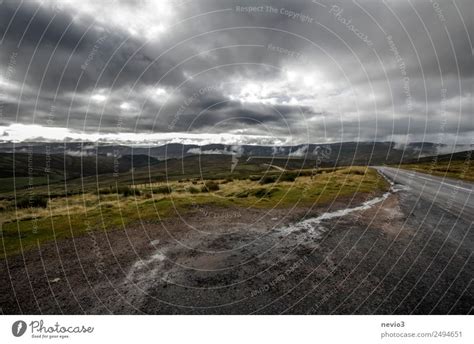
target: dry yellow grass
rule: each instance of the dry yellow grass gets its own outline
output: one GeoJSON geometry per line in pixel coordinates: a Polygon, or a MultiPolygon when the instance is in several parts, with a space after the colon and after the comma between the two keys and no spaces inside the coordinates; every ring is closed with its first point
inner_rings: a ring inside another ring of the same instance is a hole
{"type": "Polygon", "coordinates": [[[133,186],[140,191],[140,195],[131,195],[127,197],[120,194],[103,194],[99,195],[90,193],[65,197],[60,197],[50,200],[47,208],[15,209],[14,203],[3,201],[4,210],[0,214],[0,224],[2,224],[5,253],[18,252],[20,236],[23,248],[34,246],[38,242],[84,234],[89,230],[98,229],[105,230],[113,228],[122,228],[134,222],[142,220],[159,221],[169,216],[174,216],[176,210],[181,213],[193,210],[195,205],[204,204],[226,207],[249,207],[262,208],[317,204],[329,202],[339,197],[349,196],[358,192],[367,193],[387,189],[387,182],[372,169],[353,167],[313,176],[302,176],[290,181],[261,184],[257,181],[245,180],[215,180],[219,185],[219,191],[190,193],[190,186],[200,190],[203,182],[195,183],[187,182],[158,183],[133,186]],[[170,194],[162,193],[153,193],[151,189],[168,186],[174,191],[170,194]]]}

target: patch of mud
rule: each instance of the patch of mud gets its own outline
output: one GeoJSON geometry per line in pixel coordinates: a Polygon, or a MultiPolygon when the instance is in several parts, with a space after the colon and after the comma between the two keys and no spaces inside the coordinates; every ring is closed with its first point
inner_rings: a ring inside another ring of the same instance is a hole
{"type": "Polygon", "coordinates": [[[380,230],[387,235],[393,237],[401,235],[406,235],[408,231],[405,225],[405,230],[404,228],[403,223],[406,218],[401,208],[399,198],[394,195],[384,201],[383,206],[371,209],[361,212],[359,216],[366,219],[367,225],[380,230]]]}

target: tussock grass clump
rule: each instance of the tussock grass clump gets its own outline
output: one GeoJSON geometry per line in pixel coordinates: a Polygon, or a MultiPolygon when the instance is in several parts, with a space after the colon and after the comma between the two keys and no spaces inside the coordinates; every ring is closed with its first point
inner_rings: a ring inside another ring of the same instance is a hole
{"type": "Polygon", "coordinates": [[[277,180],[278,179],[277,176],[269,175],[265,175],[267,176],[264,176],[260,179],[259,184],[263,184],[262,185],[271,183],[275,183],[277,180]]]}
{"type": "Polygon", "coordinates": [[[166,185],[167,186],[162,186],[155,188],[152,189],[153,193],[162,194],[169,194],[173,191],[171,187],[166,185]]]}
{"type": "Polygon", "coordinates": [[[246,198],[250,196],[253,196],[257,198],[270,198],[275,193],[280,190],[277,188],[269,188],[271,189],[265,188],[259,188],[255,189],[250,189],[242,191],[236,194],[235,193],[235,197],[240,198],[246,198]]]}
{"type": "Polygon", "coordinates": [[[35,195],[34,195],[30,197],[27,196],[17,199],[16,203],[16,207],[19,208],[46,208],[48,204],[48,198],[43,196],[35,195]]]}
{"type": "Polygon", "coordinates": [[[361,175],[365,175],[367,171],[366,169],[362,168],[348,168],[340,171],[340,173],[345,174],[361,175]]]}
{"type": "Polygon", "coordinates": [[[250,190],[245,190],[243,191],[242,191],[232,195],[233,196],[234,196],[238,198],[247,198],[250,194],[250,190]]]}
{"type": "Polygon", "coordinates": [[[295,173],[284,173],[280,176],[279,181],[284,182],[294,182],[296,180],[297,176],[297,174],[295,173]]]}
{"type": "Polygon", "coordinates": [[[104,203],[100,203],[99,206],[103,209],[110,209],[114,208],[114,204],[109,202],[102,202],[104,203]]]}
{"type": "Polygon", "coordinates": [[[112,192],[114,191],[110,188],[101,188],[103,189],[99,189],[98,192],[99,195],[106,195],[114,193],[112,192]]]}
{"type": "Polygon", "coordinates": [[[256,197],[259,198],[268,198],[272,197],[273,194],[279,190],[280,189],[274,188],[269,189],[265,188],[258,188],[260,189],[253,190],[251,194],[256,197]]]}
{"type": "Polygon", "coordinates": [[[135,196],[140,196],[141,193],[140,190],[128,187],[129,186],[119,186],[121,187],[117,187],[117,192],[118,194],[122,194],[124,197],[135,196]]]}
{"type": "Polygon", "coordinates": [[[219,184],[213,181],[206,181],[202,187],[201,190],[203,192],[208,192],[217,191],[221,188],[219,188],[219,184]]]}
{"type": "Polygon", "coordinates": [[[188,192],[192,194],[196,194],[200,192],[200,190],[198,188],[191,186],[187,189],[188,192]]]}

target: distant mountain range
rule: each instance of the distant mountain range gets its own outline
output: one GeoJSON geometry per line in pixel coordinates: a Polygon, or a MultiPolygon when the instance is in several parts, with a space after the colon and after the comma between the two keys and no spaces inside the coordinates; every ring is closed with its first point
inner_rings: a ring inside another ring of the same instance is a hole
{"type": "Polygon", "coordinates": [[[461,146],[451,147],[429,143],[414,143],[403,146],[390,142],[350,142],[321,145],[316,144],[278,147],[258,146],[233,146],[216,144],[200,146],[194,145],[170,144],[157,147],[136,147],[87,143],[37,143],[0,144],[0,194],[28,188],[34,180],[34,186],[47,185],[77,178],[102,175],[107,179],[119,177],[121,182],[128,183],[138,181],[162,181],[168,178],[182,178],[183,175],[197,177],[215,178],[221,175],[227,176],[229,170],[234,171],[236,177],[244,177],[253,171],[261,171],[270,167],[290,170],[357,165],[375,165],[441,161],[469,161],[473,155],[471,146],[461,146]],[[444,154],[447,150],[463,150],[463,152],[444,154]]]}
{"type": "Polygon", "coordinates": [[[107,156],[88,156],[80,157],[61,154],[53,154],[47,155],[43,153],[36,153],[30,154],[22,152],[18,153],[0,153],[0,178],[22,177],[35,176],[43,176],[47,174],[58,179],[67,179],[109,173],[129,172],[132,168],[154,165],[160,162],[156,159],[145,155],[125,155],[118,158],[107,156]]]}
{"type": "Polygon", "coordinates": [[[326,144],[313,144],[277,147],[253,145],[232,146],[220,144],[196,145],[172,143],[161,146],[152,146],[148,147],[105,144],[100,144],[89,142],[70,142],[66,143],[50,142],[32,142],[30,143],[0,143],[0,153],[23,153],[61,155],[81,157],[95,157],[99,156],[110,157],[138,156],[145,155],[160,160],[185,157],[193,155],[235,155],[249,157],[276,157],[305,158],[311,160],[317,159],[339,165],[346,164],[365,164],[396,163],[402,161],[413,160],[423,157],[443,154],[472,149],[472,145],[450,146],[428,142],[416,142],[403,145],[393,142],[346,142],[326,144]]]}

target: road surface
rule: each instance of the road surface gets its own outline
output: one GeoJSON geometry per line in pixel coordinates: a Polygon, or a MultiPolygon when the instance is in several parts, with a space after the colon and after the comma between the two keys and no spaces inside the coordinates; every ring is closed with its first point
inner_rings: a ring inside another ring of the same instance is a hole
{"type": "Polygon", "coordinates": [[[270,164],[264,164],[264,166],[265,166],[276,169],[277,170],[281,172],[285,172],[286,170],[283,168],[282,167],[270,164]]]}
{"type": "Polygon", "coordinates": [[[431,203],[435,204],[441,208],[465,220],[474,221],[474,184],[448,178],[443,178],[413,171],[387,167],[377,167],[378,171],[389,179],[396,183],[404,185],[409,187],[409,192],[419,198],[431,203]]]}

